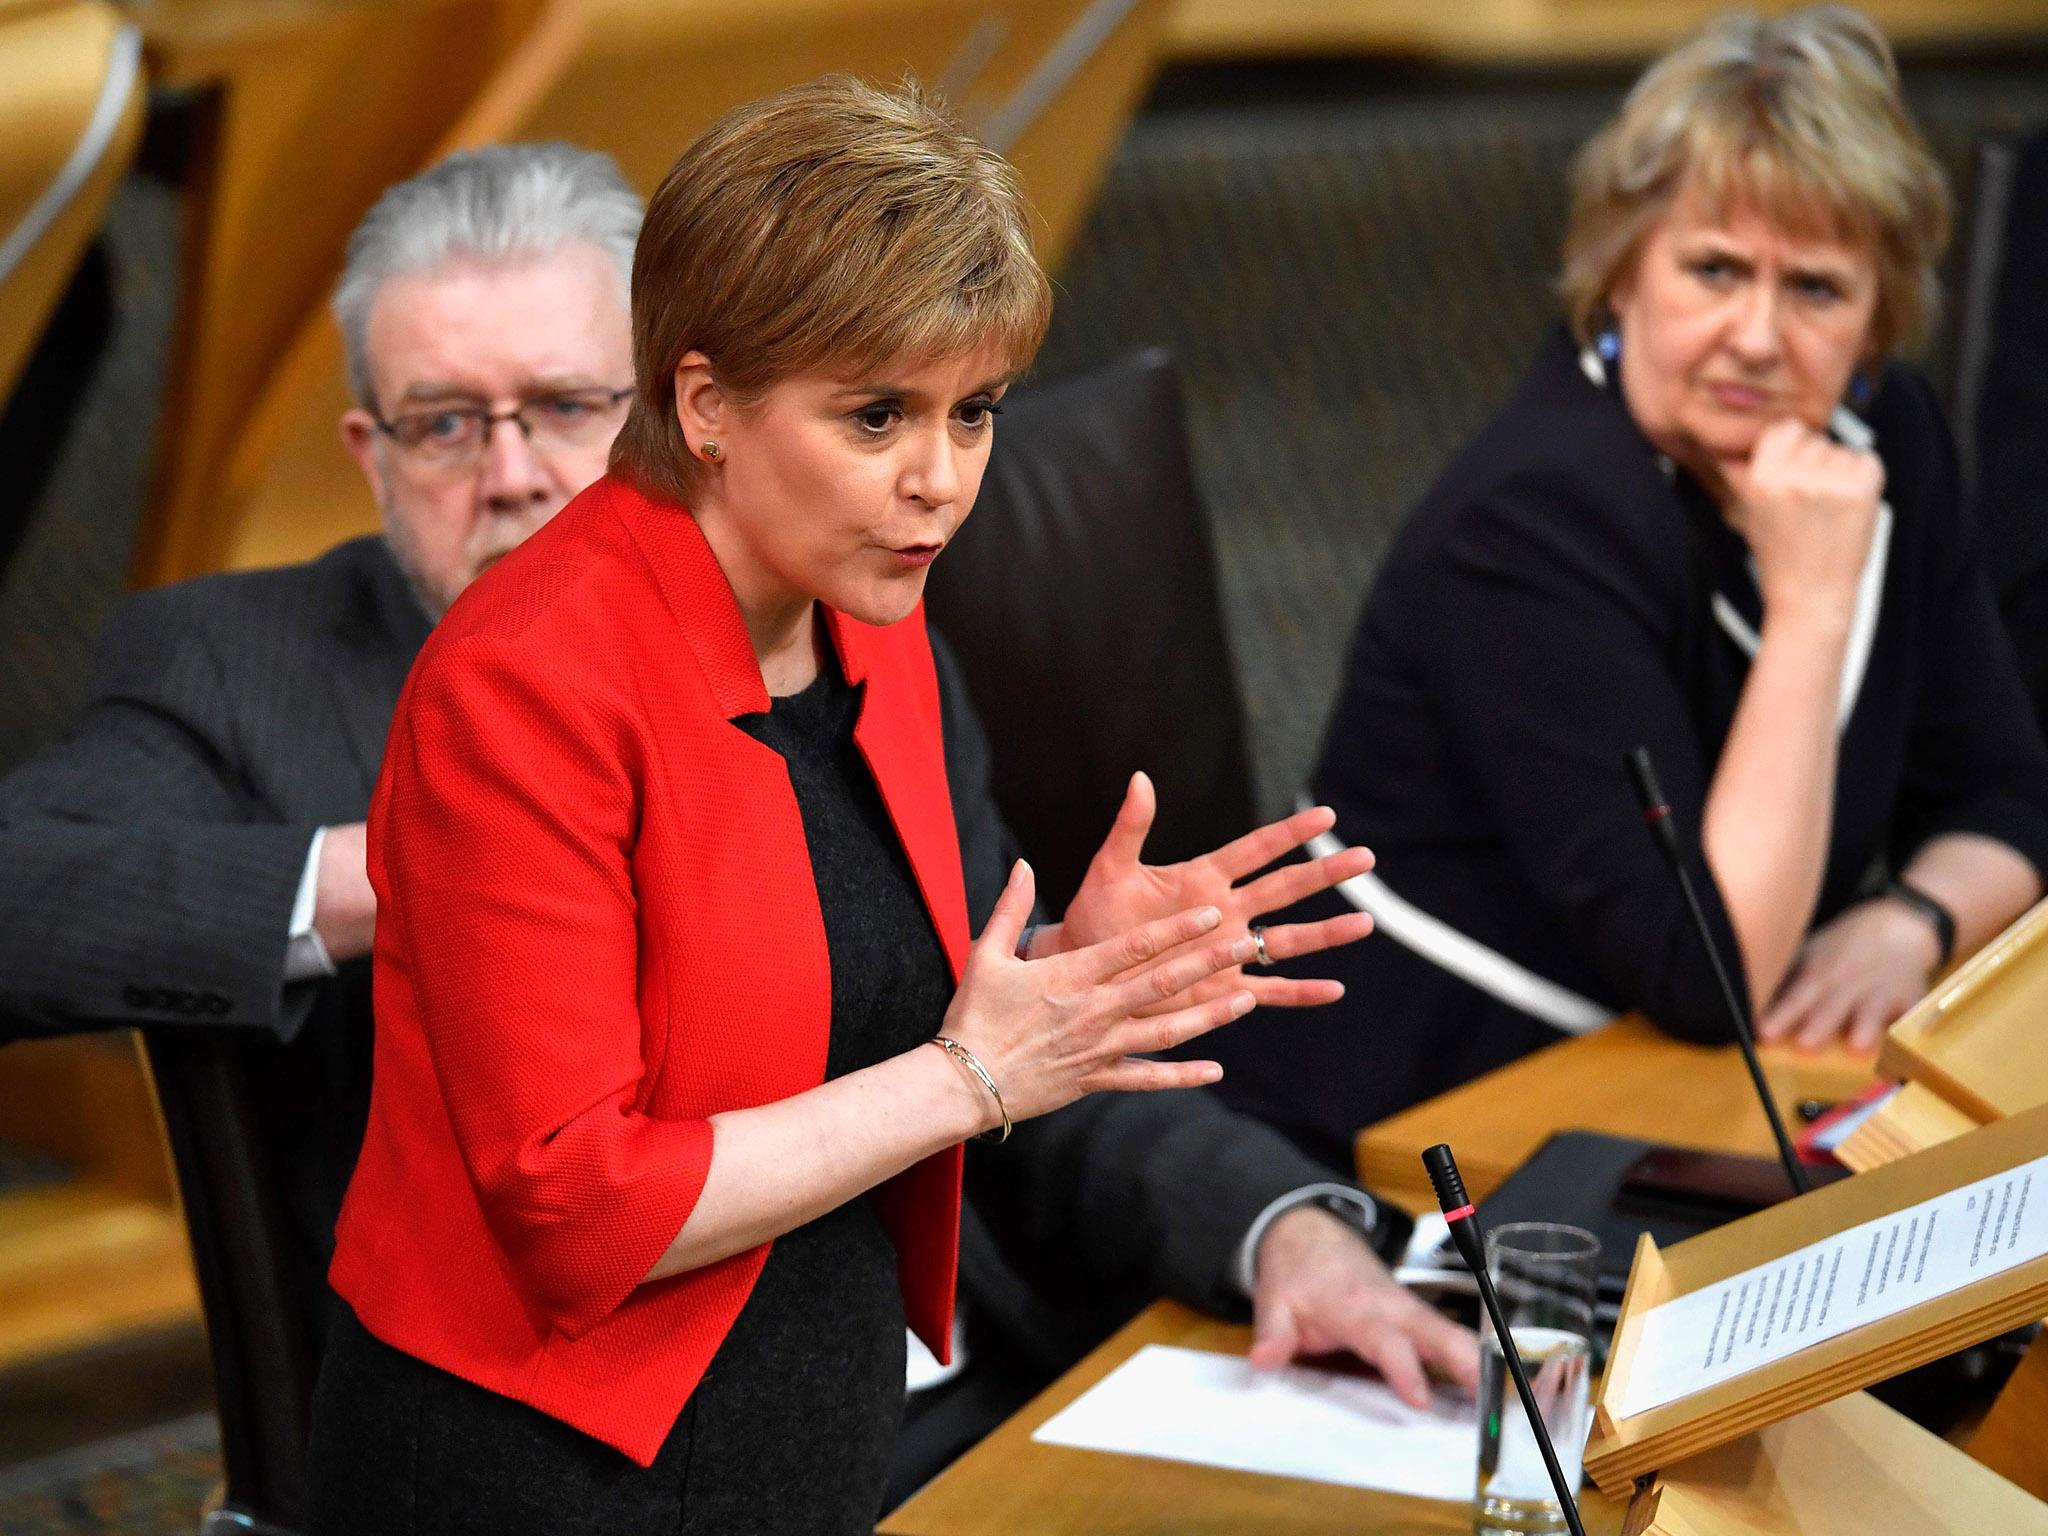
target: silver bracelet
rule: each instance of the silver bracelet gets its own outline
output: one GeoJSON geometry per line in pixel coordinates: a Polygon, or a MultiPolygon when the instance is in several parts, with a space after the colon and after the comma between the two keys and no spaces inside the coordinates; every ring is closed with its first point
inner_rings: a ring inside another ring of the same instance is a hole
{"type": "Polygon", "coordinates": [[[973,1074],[992,1097],[998,1108],[1002,1121],[1000,1129],[979,1133],[979,1139],[990,1140],[1000,1143],[1008,1139],[1013,1128],[1011,1117],[1004,1102],[1003,1097],[992,1076],[974,1054],[956,1041],[946,1036],[936,1036],[925,1042],[939,1047],[973,1074]]]}

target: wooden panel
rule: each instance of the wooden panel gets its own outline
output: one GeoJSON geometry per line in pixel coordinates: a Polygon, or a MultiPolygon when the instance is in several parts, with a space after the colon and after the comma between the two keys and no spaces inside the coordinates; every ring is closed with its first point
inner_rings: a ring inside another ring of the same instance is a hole
{"type": "MultiPolygon", "coordinates": [[[[1436,1207],[1419,1155],[1436,1141],[1452,1141],[1469,1191],[1482,1200],[1556,1131],[1579,1129],[1727,1152],[1774,1157],[1775,1145],[1737,1048],[1695,1046],[1666,1037],[1642,1019],[1630,1016],[1591,1034],[1566,1040],[1392,1117],[1360,1133],[1355,1150],[1361,1182],[1413,1212],[1436,1207]]],[[[1871,1079],[1871,1059],[1838,1046],[1811,1053],[1771,1046],[1761,1052],[1776,1101],[1789,1122],[1800,1099],[1839,1100],[1860,1091],[1871,1079]]]]}
{"type": "MultiPolygon", "coordinates": [[[[1972,1458],[2039,1498],[2048,1499],[2048,1331],[2038,1335],[1966,1448],[1972,1458]]],[[[1980,1528],[1987,1531],[1999,1528],[1988,1524],[1980,1528]]]]}
{"type": "Polygon", "coordinates": [[[1023,179],[1042,224],[1039,241],[1040,256],[1049,269],[1056,271],[1078,234],[1117,145],[1157,72],[1168,8],[1166,0],[1143,0],[1044,112],[1003,148],[1023,179]]]}
{"type": "Polygon", "coordinates": [[[139,1330],[197,1321],[200,1309],[182,1218],[174,1205],[136,1198],[99,1184],[83,1182],[0,1198],[0,1368],[59,1352],[84,1348],[139,1330]]]}
{"type": "MultiPolygon", "coordinates": [[[[1650,56],[1728,6],[1720,0],[1466,0],[1459,5],[1430,0],[1176,0],[1165,38],[1170,57],[1183,60],[1330,55],[1407,55],[1463,62],[1533,62],[1627,60],[1650,56]]],[[[1862,6],[1900,43],[1959,42],[1985,37],[2043,37],[2048,31],[2040,0],[1863,0],[1862,6]]],[[[1764,0],[1753,8],[1772,13],[1792,9],[1800,0],[1764,0]]]]}
{"type": "MultiPolygon", "coordinates": [[[[1471,1536],[1471,1502],[1426,1500],[1328,1484],[1161,1460],[1125,1457],[1033,1442],[1031,1432],[1140,1349],[1154,1343],[1240,1355],[1249,1348],[1249,1330],[1209,1320],[1173,1302],[1154,1305],[883,1521],[877,1536],[1168,1536],[1205,1532],[1262,1536],[1471,1536]]],[[[1619,1529],[1622,1505],[1588,1490],[1580,1503],[1589,1532],[1610,1536],[1619,1529]]]]}
{"type": "MultiPolygon", "coordinates": [[[[8,237],[47,193],[86,133],[106,80],[121,16],[106,3],[77,3],[0,11],[0,174],[0,240],[8,237]]],[[[0,403],[5,401],[102,219],[108,198],[129,164],[140,134],[145,94],[139,83],[129,94],[111,139],[88,177],[0,287],[0,403]]]]}
{"type": "Polygon", "coordinates": [[[1865,1172],[1972,1130],[1982,1122],[1957,1109],[1930,1090],[1914,1082],[1906,1082],[1895,1096],[1874,1112],[1837,1148],[1836,1157],[1854,1172],[1865,1172]]]}
{"type": "Polygon", "coordinates": [[[2048,1532],[2048,1507],[1868,1395],[1859,1393],[1812,1410],[1662,1472],[1630,1505],[1626,1536],[1865,1536],[1877,1532],[1912,1532],[1919,1536],[2018,1536],[2048,1532]]]}
{"type": "Polygon", "coordinates": [[[2015,922],[1889,1028],[1878,1062],[1882,1073],[1920,1083],[1978,1122],[2048,1102],[2048,1051],[2041,1048],[2043,1019],[2048,1017],[2048,900],[2044,900],[2015,922]]]}
{"type": "Polygon", "coordinates": [[[211,94],[212,117],[189,210],[179,331],[162,419],[155,483],[135,562],[139,582],[151,584],[219,568],[233,524],[220,513],[239,493],[228,461],[243,439],[259,400],[295,337],[324,307],[348,233],[384,186],[417,170],[532,21],[535,0],[161,0],[138,10],[154,79],[211,94]]]}
{"type": "MultiPolygon", "coordinates": [[[[833,69],[893,82],[908,72],[949,91],[969,121],[992,122],[1091,5],[1087,0],[771,0],[714,16],[662,0],[563,0],[551,7],[449,136],[446,147],[504,140],[559,138],[610,152],[643,193],[649,193],[690,140],[730,107],[833,69]]],[[[335,423],[348,404],[339,338],[323,315],[304,325],[241,436],[212,505],[213,555],[233,569],[301,560],[376,526],[376,510],[337,439],[335,423]]],[[[1062,249],[1078,225],[1113,146],[1148,82],[1165,7],[1159,0],[1137,4],[1023,132],[1014,152],[1040,217],[1049,254],[1062,249]]]]}
{"type": "Polygon", "coordinates": [[[0,1137],[10,1149],[54,1158],[70,1166],[82,1178],[140,1200],[169,1204],[175,1196],[159,1122],[132,1031],[19,1041],[0,1051],[0,1137]]]}

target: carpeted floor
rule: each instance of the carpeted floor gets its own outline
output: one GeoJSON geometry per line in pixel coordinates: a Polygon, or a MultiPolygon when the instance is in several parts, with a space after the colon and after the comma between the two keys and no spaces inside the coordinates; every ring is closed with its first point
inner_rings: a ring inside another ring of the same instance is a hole
{"type": "Polygon", "coordinates": [[[217,1430],[211,1413],[202,1413],[138,1432],[96,1442],[0,1472],[0,1532],[13,1536],[188,1536],[197,1530],[202,1506],[219,1476],[217,1430]]]}

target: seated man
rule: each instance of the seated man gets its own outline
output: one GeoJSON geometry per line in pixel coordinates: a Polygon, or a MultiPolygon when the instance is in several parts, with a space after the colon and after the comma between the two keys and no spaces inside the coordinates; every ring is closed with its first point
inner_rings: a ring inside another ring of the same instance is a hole
{"type": "MultiPolygon", "coordinates": [[[[241,1029],[264,1074],[275,1167],[289,1177],[309,1295],[319,1295],[336,1212],[362,1134],[369,1082],[369,950],[376,908],[365,870],[363,822],[400,685],[430,627],[473,578],[602,474],[631,382],[627,287],[640,203],[607,158],[554,144],[467,151],[388,191],[355,232],[335,301],[357,402],[341,425],[382,512],[383,536],[357,539],[302,567],[210,577],[139,595],[119,608],[103,637],[89,706],[66,739],[0,783],[0,1037],[109,1026],[241,1029]]],[[[1370,1246],[1374,1204],[1202,1093],[1084,1103],[1026,1129],[1009,1148],[971,1153],[961,1276],[967,1367],[915,1397],[897,1489],[907,1491],[1145,1301],[1164,1291],[1215,1310],[1253,1304],[1261,1363],[1345,1347],[1378,1365],[1406,1396],[1421,1397],[1425,1364],[1473,1384],[1473,1339],[1396,1288],[1370,1246]]],[[[948,659],[948,734],[963,743],[955,788],[986,772],[979,729],[948,659]]],[[[978,922],[994,896],[969,884],[978,922]]]]}

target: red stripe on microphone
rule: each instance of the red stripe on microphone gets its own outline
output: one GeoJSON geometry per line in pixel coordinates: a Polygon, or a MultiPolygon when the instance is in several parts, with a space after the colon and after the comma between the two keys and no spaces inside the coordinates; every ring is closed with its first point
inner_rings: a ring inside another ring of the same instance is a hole
{"type": "Polygon", "coordinates": [[[1659,805],[1647,809],[1643,814],[1643,818],[1646,824],[1653,825],[1657,822],[1669,817],[1671,813],[1669,805],[1659,805]]]}
{"type": "Polygon", "coordinates": [[[1472,1216],[1475,1212],[1476,1207],[1469,1203],[1454,1210],[1445,1213],[1446,1222],[1452,1222],[1472,1216]]]}

